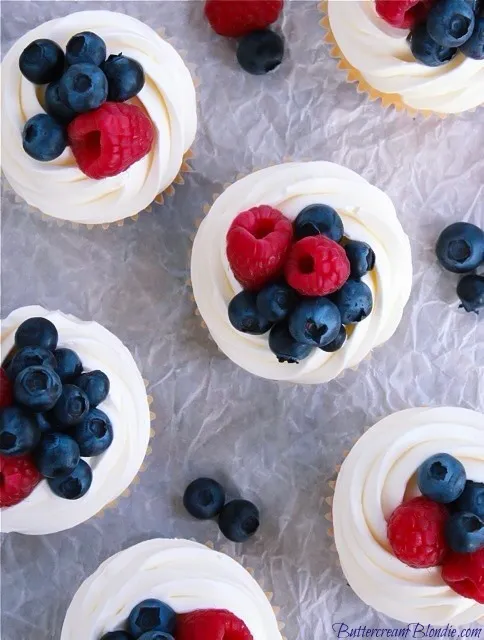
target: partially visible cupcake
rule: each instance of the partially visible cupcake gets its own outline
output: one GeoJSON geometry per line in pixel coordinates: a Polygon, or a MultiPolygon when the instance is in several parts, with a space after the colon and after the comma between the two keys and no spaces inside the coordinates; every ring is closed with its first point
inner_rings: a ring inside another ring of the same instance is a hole
{"type": "Polygon", "coordinates": [[[189,70],[175,49],[152,29],[138,20],[124,14],[107,11],[84,11],[46,22],[22,36],[7,53],[2,64],[2,142],[3,170],[13,189],[32,206],[49,216],[78,223],[105,224],[133,216],[147,207],[173,183],[194,140],[197,122],[195,89],[189,70]]]}
{"type": "Polygon", "coordinates": [[[117,337],[96,322],[81,321],[71,315],[47,311],[38,305],[16,309],[2,323],[1,343],[2,361],[2,386],[0,416],[0,459],[2,482],[0,489],[1,531],[36,535],[56,532],[71,528],[89,519],[111,503],[127,489],[141,468],[147,449],[150,436],[150,414],[144,382],[130,352],[117,337]]]}
{"type": "Polygon", "coordinates": [[[80,587],[69,606],[61,634],[61,640],[74,640],[81,637],[87,640],[107,640],[111,637],[129,639],[154,630],[175,636],[179,640],[197,640],[209,637],[236,640],[282,640],[274,612],[266,596],[256,581],[238,562],[193,541],[153,539],[131,547],[109,558],[80,587]]]}

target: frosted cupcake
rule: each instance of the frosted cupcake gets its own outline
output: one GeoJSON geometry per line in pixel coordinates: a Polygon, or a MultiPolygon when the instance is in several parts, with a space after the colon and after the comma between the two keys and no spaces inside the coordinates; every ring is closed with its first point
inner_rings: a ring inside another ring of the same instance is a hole
{"type": "Polygon", "coordinates": [[[130,353],[118,338],[96,322],[85,322],[59,312],[49,312],[38,305],[16,309],[2,323],[1,345],[2,355],[2,387],[0,415],[0,458],[2,481],[0,493],[2,531],[36,535],[56,532],[71,528],[91,518],[124,492],[138,473],[146,453],[150,434],[150,415],[144,382],[130,353]]]}
{"type": "Polygon", "coordinates": [[[412,269],[409,241],[398,220],[394,206],[388,196],[355,173],[341,166],[326,162],[285,163],[256,172],[229,186],[213,205],[196,234],[191,261],[191,276],[195,301],[211,335],[221,350],[234,362],[248,371],[264,378],[311,384],[327,382],[349,367],[355,367],[376,347],[390,338],[398,326],[411,289],[412,269]]]}
{"type": "Polygon", "coordinates": [[[84,582],[74,597],[67,612],[60,640],[73,640],[81,636],[87,640],[100,640],[116,630],[126,630],[126,638],[137,637],[152,630],[173,634],[175,630],[177,640],[202,640],[210,630],[212,637],[229,637],[234,640],[281,640],[278,624],[269,601],[257,583],[241,565],[227,556],[192,541],[154,539],[134,546],[113,556],[102,564],[94,574],[84,582]]]}
{"type": "Polygon", "coordinates": [[[30,31],[18,40],[6,55],[2,65],[2,141],[3,171],[14,190],[31,205],[49,216],[78,223],[96,224],[113,222],[136,214],[145,208],[175,180],[195,136],[197,122],[195,90],[189,71],[175,49],[147,25],[124,14],[106,11],[86,11],[49,21],[30,31]]]}
{"type": "Polygon", "coordinates": [[[333,507],[335,543],[346,579],[360,598],[379,612],[403,622],[418,622],[439,625],[466,625],[484,621],[484,478],[484,415],[467,409],[445,407],[433,409],[412,409],[393,414],[368,430],[359,440],[343,463],[336,485],[333,507]]]}

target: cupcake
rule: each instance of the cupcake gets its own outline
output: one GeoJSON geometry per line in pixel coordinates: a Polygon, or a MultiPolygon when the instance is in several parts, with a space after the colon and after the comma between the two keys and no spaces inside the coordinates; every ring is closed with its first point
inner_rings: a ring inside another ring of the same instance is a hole
{"type": "Polygon", "coordinates": [[[337,480],[333,504],[334,537],[342,568],[349,585],[363,601],[381,613],[406,623],[467,625],[484,621],[484,454],[484,415],[468,409],[447,407],[412,409],[396,413],[377,423],[361,437],[344,462],[337,480]]]}
{"type": "Polygon", "coordinates": [[[285,163],[255,172],[228,187],[213,205],[196,234],[191,259],[191,277],[195,301],[212,337],[220,349],[234,362],[248,371],[263,378],[311,384],[326,383],[348,368],[356,367],[374,348],[390,338],[398,326],[411,289],[412,273],[410,246],[390,198],[351,170],[328,162],[285,163]]]}
{"type": "Polygon", "coordinates": [[[2,323],[1,343],[2,357],[2,385],[0,417],[0,461],[3,480],[0,495],[2,531],[35,535],[53,533],[71,528],[89,519],[111,503],[126,490],[139,471],[147,450],[150,433],[150,415],[144,382],[130,352],[117,337],[96,322],[85,322],[59,311],[50,312],[39,306],[28,306],[13,311],[2,323]]]}
{"type": "Polygon", "coordinates": [[[472,110],[484,103],[484,18],[478,11],[479,4],[465,1],[431,0],[357,0],[350,5],[340,0],[329,0],[321,6],[328,13],[322,23],[327,31],[327,41],[333,45],[333,56],[340,59],[340,67],[348,72],[348,79],[358,83],[360,91],[368,93],[372,99],[381,98],[384,106],[393,105],[398,109],[446,115],[472,110]]]}
{"type": "Polygon", "coordinates": [[[30,205],[55,218],[86,224],[107,224],[139,213],[172,184],[182,167],[184,155],[193,143],[197,123],[195,89],[188,69],[175,49],[147,25],[124,14],[107,11],[84,11],[49,21],[30,31],[18,40],[5,56],[2,66],[2,142],[3,170],[13,189],[30,205]]]}
{"type": "Polygon", "coordinates": [[[73,640],[80,637],[90,640],[108,639],[111,632],[124,630],[133,634],[119,637],[137,637],[152,630],[173,634],[176,629],[176,640],[193,640],[207,636],[207,630],[211,629],[212,637],[229,637],[235,640],[281,640],[278,624],[269,601],[257,583],[243,567],[231,558],[192,541],[153,539],[131,547],[113,556],[103,563],[94,574],[83,583],[75,595],[67,612],[60,640],[73,640]]]}

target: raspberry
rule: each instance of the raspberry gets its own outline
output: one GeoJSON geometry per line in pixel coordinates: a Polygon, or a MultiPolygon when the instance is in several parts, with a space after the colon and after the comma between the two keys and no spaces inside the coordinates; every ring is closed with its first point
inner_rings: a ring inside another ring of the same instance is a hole
{"type": "Polygon", "coordinates": [[[304,237],[292,246],[289,257],[285,266],[285,275],[287,283],[302,295],[311,296],[323,296],[334,292],[341,288],[348,279],[350,272],[350,264],[343,247],[324,235],[304,237]]]}
{"type": "Polygon", "coordinates": [[[0,367],[0,408],[11,406],[13,404],[12,385],[4,369],[0,367]]]}
{"type": "Polygon", "coordinates": [[[30,495],[33,490],[41,480],[43,478],[34,465],[32,459],[28,456],[24,456],[8,457],[0,456],[0,507],[10,507],[20,502],[30,495]]]}
{"type": "Polygon", "coordinates": [[[99,108],[79,115],[68,125],[68,136],[72,151],[81,170],[90,178],[99,179],[114,176],[124,171],[147,154],[150,150],[155,136],[155,132],[152,122],[140,107],[127,103],[106,102],[99,108]]]}
{"type": "Polygon", "coordinates": [[[481,604],[484,604],[484,548],[474,553],[459,554],[452,551],[445,560],[442,570],[442,577],[445,583],[454,591],[464,597],[472,599],[481,604]]]}
{"type": "Polygon", "coordinates": [[[291,222],[279,211],[269,206],[263,205],[241,213],[234,220],[227,234],[227,255],[229,263],[236,278],[246,290],[259,290],[265,284],[281,275],[291,246],[293,231],[291,222]]]}
{"type": "Polygon", "coordinates": [[[387,531],[389,542],[396,557],[408,566],[416,568],[427,568],[441,565],[448,551],[445,539],[445,524],[448,518],[448,512],[443,505],[421,496],[404,503],[397,507],[389,519],[387,531]]]}
{"type": "Polygon", "coordinates": [[[184,614],[178,616],[176,632],[176,640],[253,640],[253,637],[244,622],[228,611],[222,610],[200,610],[192,613],[184,614]]]}
{"type": "Polygon", "coordinates": [[[386,22],[395,27],[405,29],[411,29],[416,25],[424,22],[432,6],[438,0],[376,0],[376,8],[377,12],[386,22]]]}
{"type": "Polygon", "coordinates": [[[207,0],[205,4],[205,14],[213,30],[220,35],[231,37],[240,37],[256,30],[264,29],[276,21],[283,7],[283,0],[207,0]]]}

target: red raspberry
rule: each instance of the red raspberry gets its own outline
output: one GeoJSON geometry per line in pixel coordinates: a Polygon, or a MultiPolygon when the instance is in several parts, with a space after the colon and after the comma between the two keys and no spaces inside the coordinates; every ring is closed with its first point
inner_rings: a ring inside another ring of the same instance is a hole
{"type": "Polygon", "coordinates": [[[449,586],[457,593],[464,597],[472,599],[481,604],[484,604],[484,548],[474,553],[459,554],[452,551],[445,560],[442,570],[442,577],[445,583],[449,586]]]}
{"type": "Polygon", "coordinates": [[[99,179],[114,176],[124,171],[147,154],[150,150],[155,136],[155,132],[152,122],[141,108],[133,104],[123,103],[106,102],[99,108],[79,115],[68,125],[68,136],[72,151],[81,170],[90,178],[99,179]]]}
{"type": "Polygon", "coordinates": [[[229,263],[236,278],[246,290],[259,290],[263,285],[281,275],[290,249],[293,232],[292,224],[281,212],[269,206],[263,205],[241,213],[234,220],[227,234],[227,255],[229,263]]]}
{"type": "Polygon", "coordinates": [[[276,21],[283,7],[283,0],[207,0],[205,4],[205,14],[213,30],[220,35],[231,37],[240,37],[256,30],[264,29],[276,21]]]}
{"type": "Polygon", "coordinates": [[[13,403],[12,385],[4,369],[0,367],[0,408],[11,406],[13,403]]]}
{"type": "Polygon", "coordinates": [[[302,295],[311,296],[323,296],[334,292],[341,288],[350,275],[350,264],[344,249],[334,241],[325,236],[319,235],[305,237],[293,245],[285,267],[285,275],[287,283],[302,295]]]}
{"type": "Polygon", "coordinates": [[[201,610],[191,613],[179,615],[177,620],[176,637],[177,640],[253,640],[253,637],[244,622],[228,611],[222,610],[201,610]]]}
{"type": "Polygon", "coordinates": [[[387,533],[390,544],[396,557],[408,566],[416,568],[427,568],[441,565],[448,550],[445,539],[445,524],[449,516],[445,506],[422,496],[413,499],[400,505],[392,514],[388,522],[387,533]]]}
{"type": "Polygon", "coordinates": [[[30,495],[33,490],[41,480],[42,476],[34,465],[31,458],[27,456],[8,457],[0,456],[0,507],[10,507],[20,502],[30,495]]]}
{"type": "Polygon", "coordinates": [[[405,29],[411,29],[416,25],[425,21],[432,6],[438,0],[376,0],[376,8],[377,12],[386,22],[395,27],[405,29]]]}

